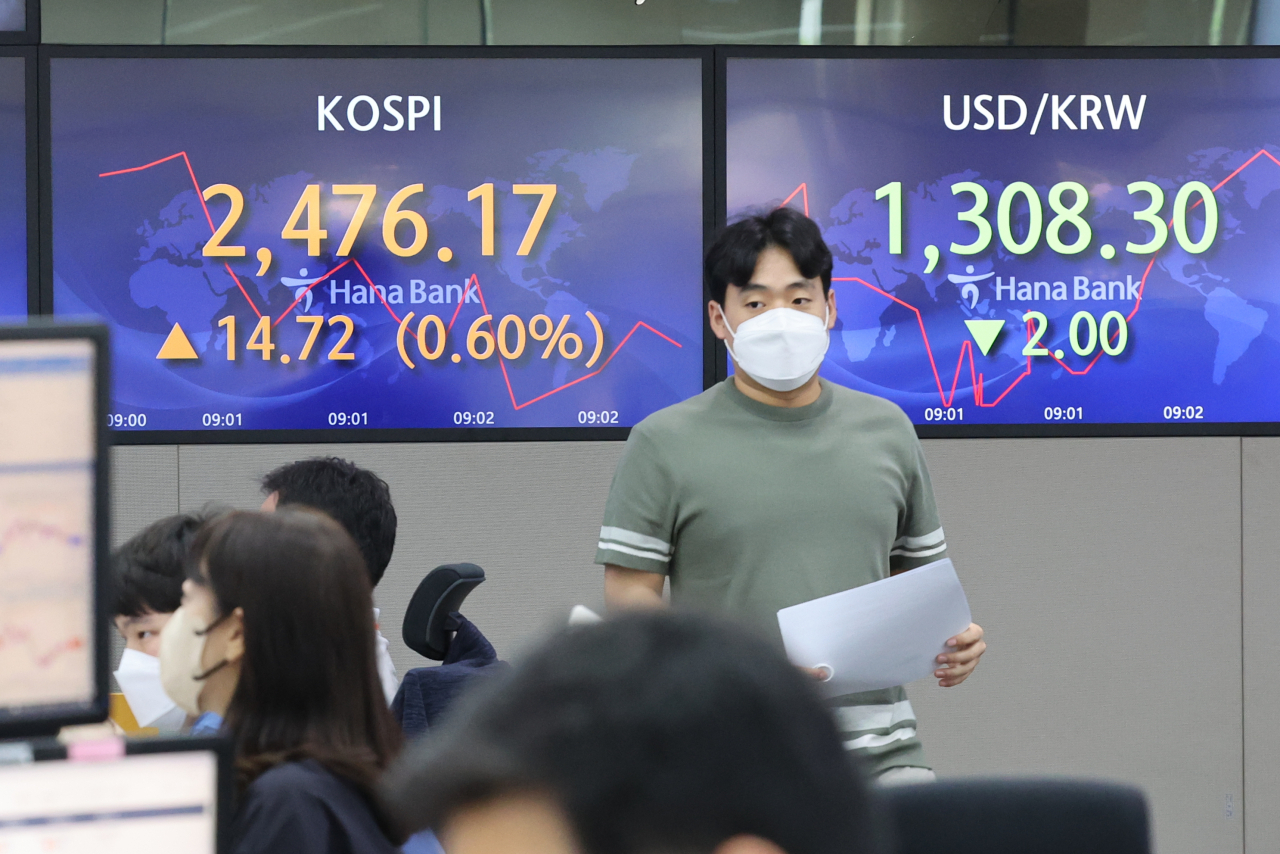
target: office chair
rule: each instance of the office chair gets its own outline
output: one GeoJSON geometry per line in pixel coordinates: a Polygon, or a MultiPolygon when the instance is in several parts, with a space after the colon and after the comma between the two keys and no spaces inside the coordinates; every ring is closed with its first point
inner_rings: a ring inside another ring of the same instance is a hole
{"type": "Polygon", "coordinates": [[[1065,779],[1031,778],[1023,779],[969,779],[877,789],[892,837],[896,839],[895,854],[1132,854],[1151,854],[1147,807],[1144,795],[1136,788],[1116,784],[1065,779]]]}

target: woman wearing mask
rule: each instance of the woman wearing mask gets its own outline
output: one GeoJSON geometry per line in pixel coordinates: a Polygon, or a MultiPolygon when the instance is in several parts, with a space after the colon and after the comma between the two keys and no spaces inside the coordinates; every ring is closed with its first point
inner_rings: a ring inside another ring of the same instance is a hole
{"type": "Polygon", "coordinates": [[[234,745],[241,798],[233,824],[234,854],[339,854],[344,851],[377,854],[396,851],[374,806],[373,783],[399,749],[399,734],[385,704],[376,669],[370,583],[360,553],[346,531],[327,517],[310,511],[288,510],[270,514],[235,512],[207,524],[195,538],[182,604],[164,629],[161,640],[161,675],[167,693],[190,714],[217,714],[234,745]]]}

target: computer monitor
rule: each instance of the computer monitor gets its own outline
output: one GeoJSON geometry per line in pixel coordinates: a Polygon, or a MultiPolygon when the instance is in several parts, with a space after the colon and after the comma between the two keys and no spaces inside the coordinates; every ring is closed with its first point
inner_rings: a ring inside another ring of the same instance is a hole
{"type": "Polygon", "coordinates": [[[55,851],[61,854],[135,854],[152,851],[213,854],[226,847],[218,845],[226,827],[230,803],[229,745],[223,740],[199,738],[129,742],[123,754],[114,758],[68,759],[64,750],[43,761],[35,750],[35,760],[0,765],[0,851],[55,851]]]}
{"type": "Polygon", "coordinates": [[[105,719],[107,698],[106,617],[102,581],[106,552],[105,507],[106,332],[101,326],[29,325],[0,328],[0,737],[53,732],[62,725],[105,719]]]}

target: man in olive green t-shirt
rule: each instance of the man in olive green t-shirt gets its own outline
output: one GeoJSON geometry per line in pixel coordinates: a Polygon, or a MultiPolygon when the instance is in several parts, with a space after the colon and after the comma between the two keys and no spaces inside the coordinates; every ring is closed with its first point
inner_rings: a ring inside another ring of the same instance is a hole
{"type": "MultiPolygon", "coordinates": [[[[887,577],[945,557],[946,545],[922,451],[909,418],[892,402],[821,381],[817,374],[837,312],[830,286],[832,259],[815,223],[788,207],[731,225],[709,251],[706,262],[711,329],[728,345],[736,370],[732,377],[696,397],[653,414],[633,429],[612,484],[596,558],[606,569],[606,599],[610,607],[661,606],[664,581],[669,578],[673,605],[726,611],[781,644],[777,610],[887,577]]],[[[837,698],[832,704],[846,742],[884,782],[931,779],[904,690],[900,687],[837,698]]],[[[977,624],[952,639],[935,675],[946,688],[960,683],[971,673],[986,647],[977,624]]]]}

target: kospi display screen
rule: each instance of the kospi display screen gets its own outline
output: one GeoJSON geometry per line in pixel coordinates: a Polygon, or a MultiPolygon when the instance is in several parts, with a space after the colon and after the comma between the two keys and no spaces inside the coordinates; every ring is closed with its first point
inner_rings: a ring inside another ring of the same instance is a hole
{"type": "Polygon", "coordinates": [[[96,56],[53,54],[48,70],[51,278],[55,314],[100,315],[113,326],[113,426],[124,441],[159,438],[155,432],[200,431],[202,439],[271,438],[260,431],[343,430],[346,436],[377,437],[374,431],[467,429],[469,437],[501,437],[503,428],[624,428],[703,389],[700,259],[704,236],[703,54],[675,49],[664,55],[425,57],[393,52],[372,56],[96,56]]]}
{"type": "Polygon", "coordinates": [[[819,223],[834,254],[838,320],[821,374],[832,381],[894,400],[927,435],[1213,432],[1273,432],[1280,420],[1280,138],[1280,59],[1185,56],[1126,58],[1111,54],[1072,58],[925,55],[898,58],[867,54],[806,58],[732,57],[726,64],[728,214],[783,204],[801,207],[819,223]]]}
{"type": "Polygon", "coordinates": [[[19,49],[0,49],[0,322],[24,319],[28,313],[29,218],[28,191],[28,132],[29,114],[27,66],[30,60],[19,49]]]}

